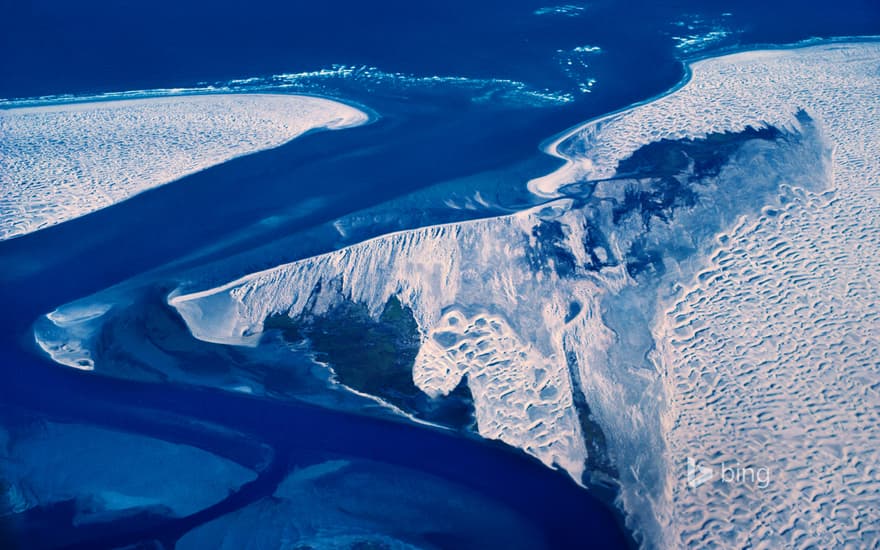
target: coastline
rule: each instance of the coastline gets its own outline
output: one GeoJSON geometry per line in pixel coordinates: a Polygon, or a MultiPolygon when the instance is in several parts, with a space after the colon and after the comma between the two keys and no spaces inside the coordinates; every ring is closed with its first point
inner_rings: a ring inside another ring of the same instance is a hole
{"type": "Polygon", "coordinates": [[[9,138],[1,150],[10,164],[2,175],[8,210],[3,212],[0,239],[12,239],[86,215],[130,199],[148,190],[167,185],[241,157],[278,148],[314,131],[347,129],[372,123],[375,116],[342,102],[321,97],[295,94],[230,93],[218,94],[158,95],[22,106],[0,110],[0,118],[9,138]],[[81,145],[87,141],[108,144],[100,150],[90,150],[81,145]]]}
{"type": "Polygon", "coordinates": [[[308,91],[287,91],[277,86],[256,86],[252,88],[229,86],[209,86],[200,87],[162,88],[103,92],[89,94],[66,94],[42,96],[30,98],[0,98],[0,112],[16,109],[95,103],[111,103],[119,101],[162,98],[227,95],[276,95],[300,97],[311,97],[335,102],[360,111],[369,117],[361,125],[370,124],[381,119],[381,115],[370,107],[350,99],[308,91]]]}
{"type": "MultiPolygon", "coordinates": [[[[603,115],[597,118],[578,125],[577,127],[568,131],[564,132],[564,139],[556,139],[550,144],[558,155],[553,155],[559,158],[565,158],[559,150],[563,145],[566,140],[571,138],[576,135],[578,131],[590,125],[601,121],[638,106],[646,104],[671,94],[678,90],[686,84],[692,76],[691,65],[703,59],[712,59],[740,53],[755,52],[771,50],[798,49],[826,45],[824,43],[813,43],[805,45],[796,45],[766,49],[754,50],[749,49],[738,51],[734,53],[717,56],[702,56],[687,64],[687,78],[682,81],[673,89],[652,99],[636,103],[624,109],[603,115]]],[[[867,42],[863,40],[848,40],[844,41],[833,41],[836,43],[850,43],[867,42]]],[[[461,223],[472,223],[470,222],[457,222],[456,225],[461,225],[461,223]]],[[[230,285],[241,279],[226,284],[230,285]]],[[[392,234],[390,233],[382,236],[384,237],[392,234]]]]}
{"type": "MultiPolygon", "coordinates": [[[[688,67],[687,78],[682,80],[682,83],[673,90],[650,101],[641,102],[637,105],[647,105],[658,99],[669,96],[675,91],[681,90],[686,84],[692,80],[695,73],[695,66],[702,60],[717,60],[734,57],[737,55],[745,55],[747,60],[749,55],[760,57],[760,52],[775,52],[789,50],[796,50],[825,49],[832,52],[840,50],[840,48],[828,48],[828,46],[837,44],[844,45],[848,44],[856,46],[864,44],[872,44],[877,42],[876,37],[871,37],[871,39],[865,40],[850,38],[843,40],[837,40],[826,42],[819,42],[811,41],[811,43],[805,45],[801,44],[774,48],[770,49],[744,49],[736,52],[718,56],[704,56],[697,60],[692,61],[686,66],[688,67]]],[[[560,150],[564,142],[577,134],[583,128],[600,122],[609,118],[613,118],[617,115],[630,109],[626,109],[617,113],[610,113],[581,125],[574,130],[570,130],[554,140],[549,147],[552,151],[562,155],[560,150]]],[[[740,124],[748,125],[753,123],[749,115],[748,106],[740,103],[739,107],[738,116],[743,119],[731,124],[734,129],[722,124],[716,127],[718,132],[729,131],[736,131],[740,124]]],[[[781,128],[790,128],[786,124],[786,119],[789,114],[786,109],[778,110],[773,110],[770,106],[765,109],[779,116],[777,116],[766,119],[766,123],[772,125],[774,121],[778,124],[782,124],[781,128]]],[[[241,278],[214,289],[213,290],[217,292],[228,290],[230,287],[242,282],[245,278],[241,278]]],[[[792,103],[790,96],[783,94],[782,99],[776,98],[776,103],[792,103]]],[[[416,231],[429,232],[432,227],[445,227],[441,225],[439,226],[429,226],[416,231]]],[[[714,96],[710,94],[701,98],[705,101],[712,102],[714,96]]],[[[638,139],[637,142],[643,144],[647,143],[641,134],[637,134],[638,139]]],[[[751,99],[755,105],[754,98],[746,95],[743,100],[746,104],[751,99]]],[[[700,132],[704,125],[697,125],[696,135],[702,135],[700,132]]],[[[211,294],[211,291],[199,293],[200,297],[211,294]]],[[[362,243],[377,242],[376,238],[364,242],[362,243]]],[[[462,227],[465,225],[458,222],[457,227],[462,227]]],[[[674,468],[670,467],[669,471],[671,476],[674,468]]],[[[685,118],[690,112],[688,111],[681,111],[685,113],[685,118]]],[[[496,221],[502,217],[489,218],[496,221]]],[[[285,266],[277,266],[271,269],[277,269],[285,266]]],[[[678,480],[670,478],[670,483],[678,480]]],[[[182,301],[186,301],[186,297],[181,297],[182,301]]],[[[771,104],[772,108],[780,105],[771,104]]],[[[687,139],[686,133],[682,139],[687,139]]],[[[667,128],[667,130],[672,130],[676,128],[667,128]]],[[[846,89],[844,85],[840,89],[846,89]]],[[[750,90],[747,87],[742,90],[750,90]]],[[[767,116],[765,112],[762,116],[767,116]]],[[[757,119],[761,120],[760,115],[757,119]]],[[[386,237],[393,234],[389,233],[386,237]]]]}
{"type": "Polygon", "coordinates": [[[541,183],[556,180],[565,180],[564,176],[575,168],[574,159],[561,150],[567,142],[581,132],[623,113],[654,102],[677,92],[687,85],[693,79],[693,66],[702,61],[765,51],[779,51],[810,48],[834,44],[850,44],[880,41],[880,35],[868,35],[866,36],[852,36],[813,38],[788,44],[770,44],[762,43],[722,47],[701,51],[691,56],[682,57],[680,61],[683,71],[683,75],[676,84],[662,92],[571,126],[541,142],[538,148],[547,155],[564,161],[563,165],[549,174],[530,180],[527,184],[529,190],[537,196],[548,199],[559,198],[559,193],[545,191],[541,183]]]}

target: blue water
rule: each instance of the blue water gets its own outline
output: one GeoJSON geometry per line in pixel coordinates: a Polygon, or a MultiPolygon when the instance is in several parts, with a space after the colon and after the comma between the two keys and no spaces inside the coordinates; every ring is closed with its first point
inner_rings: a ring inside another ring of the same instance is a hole
{"type": "MultiPolygon", "coordinates": [[[[22,525],[0,524],[0,542],[28,547],[113,547],[154,539],[168,545],[193,528],[270,495],[287,472],[296,465],[336,457],[370,460],[421,471],[458,487],[468,487],[516,513],[541,533],[549,547],[615,547],[629,543],[616,511],[569,480],[514,451],[466,437],[300,404],[167,384],[107,379],[58,367],[34,350],[30,328],[36,318],[60,305],[123,282],[137,289],[172,289],[195,272],[204,286],[275,264],[347,244],[327,223],[367,207],[384,216],[373,225],[360,226],[348,239],[357,240],[391,230],[509,211],[529,203],[523,182],[552,170],[556,163],[539,152],[537,144],[573,124],[663,92],[683,78],[682,58],[718,49],[880,32],[880,8],[875,1],[806,2],[592,2],[581,12],[536,15],[536,10],[554,4],[537,2],[350,3],[162,2],[20,2],[3,4],[4,31],[0,35],[0,97],[14,98],[228,84],[230,80],[320,70],[339,65],[370,68],[352,76],[294,79],[293,91],[326,94],[363,105],[379,116],[374,124],[341,132],[311,134],[278,149],[235,160],[74,221],[0,244],[0,300],[6,312],[0,320],[0,425],[23,430],[34,419],[74,421],[197,446],[259,470],[259,477],[215,506],[188,518],[126,517],[99,528],[72,526],[68,507],[31,511],[22,525]],[[443,207],[443,200],[465,176],[491,200],[484,210],[464,212],[443,207]],[[720,28],[730,34],[704,47],[677,47],[676,36],[699,36],[720,28]],[[249,439],[227,437],[187,424],[194,419],[237,430],[249,439]],[[470,86],[417,78],[435,76],[465,77],[481,83],[470,86]],[[275,452],[268,464],[261,464],[257,445],[266,445],[275,452]],[[401,196],[420,191],[418,208],[410,208],[401,196]],[[600,53],[577,53],[574,48],[598,46],[600,53]],[[544,102],[515,90],[541,92],[544,102]]],[[[403,528],[389,521],[389,534],[403,528]]]]}

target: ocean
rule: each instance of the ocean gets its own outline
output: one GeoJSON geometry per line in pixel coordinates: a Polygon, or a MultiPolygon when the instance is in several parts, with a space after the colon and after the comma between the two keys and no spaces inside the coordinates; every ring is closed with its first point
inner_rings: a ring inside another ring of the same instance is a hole
{"type": "MultiPolygon", "coordinates": [[[[538,146],[573,125],[664,93],[685,77],[683,60],[753,46],[878,33],[880,12],[874,1],[827,3],[781,2],[595,2],[554,6],[535,2],[354,3],[196,2],[23,2],[3,6],[6,27],[0,40],[0,107],[150,92],[282,92],[321,95],[359,106],[373,116],[371,124],[339,132],[315,132],[274,149],[216,166],[89,215],[0,243],[0,364],[0,425],[9,434],[26,434],[38,422],[87,425],[197,447],[255,470],[258,475],[213,506],[184,517],[170,518],[159,509],[93,523],[77,521],[80,503],[36,507],[14,516],[0,516],[0,543],[22,548],[170,546],[194,530],[271,497],[295,468],[336,460],[353,461],[369,474],[383,464],[417,480],[407,487],[443,487],[441,496],[414,519],[388,515],[352,530],[364,534],[377,525],[393,540],[413,540],[412,521],[426,521],[456,497],[486,516],[484,530],[453,513],[434,538],[420,539],[440,547],[492,547],[505,541],[496,528],[512,517],[547,547],[623,547],[635,544],[609,494],[590,492],[521,453],[475,437],[278,398],[255,396],[158,379],[107,378],[60,367],[39,351],[32,337],[36,318],[64,304],[112,287],[125,299],[181,286],[206,288],[256,270],[310,256],[392,231],[514,212],[538,201],[526,191],[525,183],[558,167],[538,146]],[[449,206],[450,197],[467,197],[476,189],[487,200],[467,208],[449,206]],[[332,224],[343,218],[360,220],[345,232],[332,224]]],[[[106,455],[94,458],[124,472],[125,466],[106,455]]],[[[180,363],[196,369],[200,360],[181,353],[180,363]]],[[[383,492],[374,504],[397,511],[383,492]]],[[[188,466],[172,482],[185,485],[188,466]]],[[[370,487],[357,495],[370,503],[370,487]]]]}

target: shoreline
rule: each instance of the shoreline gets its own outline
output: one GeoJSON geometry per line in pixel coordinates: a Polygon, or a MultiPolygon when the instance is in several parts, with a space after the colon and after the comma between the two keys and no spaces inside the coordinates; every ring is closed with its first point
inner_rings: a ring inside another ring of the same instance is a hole
{"type": "Polygon", "coordinates": [[[301,258],[242,275],[222,284],[200,290],[189,289],[184,292],[182,285],[168,294],[168,304],[174,307],[179,303],[219,293],[282,269],[293,264],[379,240],[404,234],[414,231],[427,231],[440,228],[484,223],[488,220],[496,220],[539,211],[559,200],[567,200],[557,194],[540,194],[532,190],[532,182],[546,178],[566,169],[573,162],[559,151],[559,146],[576,135],[579,131],[620,114],[671,95],[680,90],[690,82],[693,76],[692,65],[703,60],[720,58],[752,52],[793,50],[839,43],[844,44],[855,44],[865,42],[880,42],[880,36],[869,36],[865,37],[840,37],[829,39],[809,39],[811,43],[805,44],[801,42],[773,47],[737,47],[735,51],[731,51],[717,55],[707,54],[693,57],[682,61],[687,73],[672,87],[661,93],[574,125],[542,142],[538,147],[547,155],[565,160],[566,164],[544,176],[528,181],[529,190],[546,201],[518,211],[490,217],[443,223],[393,231],[350,244],[340,249],[301,258]]]}
{"type": "MultiPolygon", "coordinates": [[[[565,158],[560,150],[563,143],[577,134],[580,130],[622,113],[667,97],[682,89],[695,78],[698,68],[697,63],[704,60],[720,60],[719,65],[736,64],[741,62],[750,63],[756,60],[762,61],[766,59],[774,60],[780,57],[784,59],[795,58],[799,56],[824,55],[828,52],[846,52],[863,48],[875,50],[878,37],[857,38],[851,37],[846,39],[839,39],[824,41],[817,41],[813,40],[805,44],[788,45],[771,48],[743,49],[722,55],[706,55],[699,58],[691,58],[686,67],[686,75],[677,86],[667,92],[649,100],[644,101],[617,112],[612,112],[587,122],[556,137],[552,142],[547,145],[547,153],[561,158],[565,158]],[[800,50],[790,54],[783,54],[789,50],[800,50]]],[[[218,292],[241,283],[242,278],[211,290],[218,292]]],[[[565,166],[553,173],[559,175],[565,175],[565,166]]],[[[174,306],[175,297],[169,297],[169,304],[174,306]]],[[[428,226],[420,231],[429,231],[434,227],[441,226],[428,226]]],[[[285,267],[283,265],[272,267],[269,271],[285,267]]],[[[207,291],[197,294],[209,295],[214,292],[207,291]]],[[[698,87],[696,92],[691,88],[688,92],[699,93],[700,89],[698,87]]],[[[709,95],[702,98],[711,100],[713,96],[709,95]]],[[[185,297],[179,297],[177,301],[185,301],[185,297]]],[[[749,98],[759,102],[761,98],[749,98]]],[[[373,239],[382,238],[392,234],[388,234],[373,239]]],[[[757,88],[745,88],[753,91],[757,88]]],[[[454,224],[461,227],[461,222],[454,224]]],[[[714,67],[710,63],[707,67],[714,67]]],[[[746,116],[747,121],[752,120],[746,116]]],[[[763,90],[759,86],[757,90],[763,90]]],[[[260,275],[257,273],[250,276],[260,275]]],[[[779,101],[786,101],[786,98],[779,101]]],[[[662,121],[659,126],[662,128],[662,121]]],[[[496,219],[501,217],[489,218],[496,219]]],[[[640,532],[644,535],[645,531],[640,532]]],[[[744,111],[748,113],[752,111],[744,111]]]]}
{"type": "Polygon", "coordinates": [[[368,118],[362,125],[370,124],[382,118],[376,111],[358,102],[325,94],[304,91],[288,92],[276,87],[263,85],[252,88],[227,86],[211,86],[201,87],[160,88],[89,93],[85,94],[65,94],[18,98],[0,98],[0,112],[19,109],[97,103],[112,103],[124,101],[163,98],[232,95],[273,95],[316,98],[336,102],[363,112],[368,118]]]}
{"type": "Polygon", "coordinates": [[[275,149],[316,131],[348,129],[370,124],[376,120],[376,115],[335,99],[299,94],[267,93],[223,93],[214,94],[161,95],[63,103],[36,104],[0,110],[0,121],[10,134],[11,144],[6,148],[11,158],[10,170],[2,174],[13,208],[3,214],[0,239],[9,240],[75,219],[130,199],[146,191],[177,182],[187,177],[241,157],[275,149]],[[108,153],[74,149],[66,144],[69,138],[110,140],[116,149],[108,153]],[[47,191],[50,186],[68,193],[69,206],[61,203],[47,191]],[[53,135],[48,145],[34,145],[37,131],[53,135]],[[178,161],[164,166],[152,158],[158,155],[178,161]],[[35,182],[29,191],[23,183],[28,177],[35,182]],[[99,196],[98,200],[88,201],[87,193],[99,196]],[[80,155],[74,165],[69,157],[73,154],[80,155]],[[75,121],[70,129],[66,129],[65,121],[75,121]],[[50,167],[34,171],[42,163],[50,167]],[[62,174],[53,183],[54,174],[62,174]]]}
{"type": "Polygon", "coordinates": [[[880,42],[880,35],[868,35],[866,36],[850,36],[819,38],[812,38],[790,44],[771,44],[761,43],[725,47],[707,50],[680,59],[684,73],[676,84],[662,92],[576,124],[542,141],[537,148],[545,154],[565,162],[555,171],[527,182],[528,190],[537,196],[547,199],[560,198],[558,192],[546,192],[541,189],[540,182],[547,181],[553,176],[561,172],[563,175],[574,167],[574,160],[561,151],[560,147],[583,130],[621,114],[671,95],[685,87],[693,78],[693,65],[709,59],[717,59],[752,52],[779,51],[801,49],[837,44],[850,44],[880,42]]]}
{"type": "MultiPolygon", "coordinates": [[[[204,87],[206,88],[162,88],[99,93],[84,95],[68,95],[44,96],[33,98],[0,99],[0,113],[17,110],[92,104],[113,104],[129,101],[194,97],[227,96],[275,96],[300,97],[321,99],[337,103],[359,111],[368,117],[363,121],[356,124],[323,129],[344,129],[372,124],[383,118],[378,112],[358,102],[345,98],[310,92],[287,92],[269,87],[262,87],[251,90],[226,88],[204,87]]],[[[322,129],[316,128],[295,137],[301,137],[309,132],[322,129]]]]}
{"type": "MultiPolygon", "coordinates": [[[[749,52],[775,51],[793,49],[802,49],[826,46],[830,44],[856,44],[878,41],[877,36],[869,40],[854,40],[850,39],[846,40],[814,41],[808,44],[783,46],[771,48],[749,49],[742,49],[735,52],[719,55],[707,55],[693,58],[685,64],[686,75],[675,87],[650,99],[635,103],[625,108],[597,117],[570,129],[557,137],[548,147],[553,147],[554,156],[565,158],[559,150],[563,143],[574,136],[582,129],[629,110],[675,93],[690,82],[693,76],[693,65],[704,59],[716,59],[749,52]]],[[[374,238],[380,238],[392,234],[388,233],[374,238]]],[[[469,222],[452,222],[456,224],[467,223],[469,222]]],[[[277,266],[269,269],[276,269],[282,266],[277,266]]],[[[627,528],[628,533],[632,532],[627,528]]],[[[428,228],[437,226],[427,226],[428,228]]]]}

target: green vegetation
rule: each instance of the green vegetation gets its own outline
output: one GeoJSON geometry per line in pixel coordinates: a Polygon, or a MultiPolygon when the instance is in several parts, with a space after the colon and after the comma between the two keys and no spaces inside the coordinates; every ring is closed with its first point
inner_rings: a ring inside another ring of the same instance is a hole
{"type": "Polygon", "coordinates": [[[293,319],[285,314],[273,314],[264,321],[264,330],[278,330],[284,339],[290,342],[306,344],[316,355],[317,360],[330,365],[341,383],[358,391],[376,396],[416,416],[461,429],[472,423],[472,400],[466,383],[462,382],[450,396],[436,400],[431,399],[415,386],[412,377],[412,370],[420,345],[420,337],[417,324],[411,310],[392,296],[377,319],[372,319],[365,305],[347,301],[337,304],[321,316],[308,315],[293,319]]]}
{"type": "Polygon", "coordinates": [[[313,350],[317,352],[320,360],[331,364],[341,382],[360,391],[397,400],[402,397],[411,398],[421,392],[412,382],[412,369],[420,344],[417,326],[410,310],[402,306],[397,298],[392,297],[386,305],[377,322],[372,319],[363,305],[344,301],[326,315],[312,319],[308,332],[313,350]]]}

